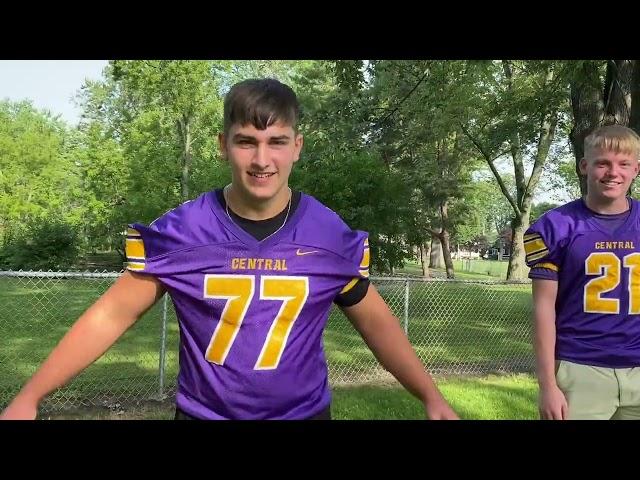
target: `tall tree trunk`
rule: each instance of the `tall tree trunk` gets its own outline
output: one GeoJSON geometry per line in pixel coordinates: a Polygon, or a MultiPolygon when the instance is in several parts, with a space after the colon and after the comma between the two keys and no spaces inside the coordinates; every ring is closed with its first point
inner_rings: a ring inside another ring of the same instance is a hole
{"type": "Polygon", "coordinates": [[[429,277],[429,259],[428,261],[429,253],[429,244],[425,243],[421,243],[419,247],[420,255],[420,259],[422,270],[422,276],[425,278],[429,277]]]}
{"type": "Polygon", "coordinates": [[[448,213],[448,201],[444,201],[440,206],[440,210],[442,222],[442,228],[439,236],[442,245],[442,249],[446,271],[447,278],[452,279],[455,277],[450,247],[450,234],[447,228],[449,224],[448,213]]]}
{"type": "Polygon", "coordinates": [[[191,119],[186,115],[178,120],[178,129],[183,149],[182,148],[181,163],[181,177],[180,181],[181,185],[181,196],[183,201],[189,200],[189,183],[190,169],[192,161],[192,146],[191,123],[191,119]]]}
{"type": "Polygon", "coordinates": [[[630,92],[631,98],[631,109],[629,123],[629,127],[640,134],[640,61],[634,61],[634,66],[632,75],[630,92]]]}
{"type": "MultiPolygon", "coordinates": [[[[529,222],[534,193],[539,181],[555,135],[555,129],[557,125],[558,113],[554,111],[542,113],[542,117],[540,121],[539,136],[535,153],[533,169],[525,188],[519,196],[518,207],[512,222],[512,237],[507,275],[507,280],[519,280],[525,278],[525,254],[523,240],[524,233],[529,226],[529,222]]],[[[546,80],[550,82],[553,78],[551,70],[546,80]]]]}
{"type": "Polygon", "coordinates": [[[439,208],[441,217],[441,229],[437,231],[433,229],[430,230],[432,237],[431,261],[429,266],[433,268],[440,268],[445,267],[447,278],[454,278],[454,272],[450,246],[450,234],[448,228],[448,200],[441,203],[439,208]]]}
{"type": "Polygon", "coordinates": [[[530,216],[535,188],[539,182],[542,171],[542,166],[545,162],[555,134],[555,130],[557,123],[557,112],[552,112],[541,121],[540,136],[538,141],[534,165],[527,187],[521,202],[519,212],[514,218],[512,222],[512,233],[513,233],[510,252],[509,264],[507,272],[507,280],[515,280],[524,279],[526,271],[525,264],[525,254],[523,242],[523,237],[524,233],[529,226],[530,216]]]}
{"type": "Polygon", "coordinates": [[[529,219],[530,209],[519,216],[513,219],[512,226],[513,235],[511,245],[511,249],[507,274],[507,279],[509,280],[524,279],[526,271],[525,254],[523,242],[524,233],[529,225],[529,219]]]}
{"type": "MultiPolygon", "coordinates": [[[[517,193],[515,197],[509,191],[503,179],[494,162],[503,153],[497,153],[494,148],[488,149],[463,125],[462,130],[472,142],[486,161],[494,176],[499,186],[501,191],[513,210],[512,233],[511,248],[507,280],[524,278],[524,261],[523,234],[528,226],[533,195],[539,182],[553,140],[558,119],[560,104],[560,98],[553,96],[540,105],[541,109],[531,115],[539,115],[538,142],[531,174],[527,181],[523,161],[524,146],[520,137],[516,132],[509,136],[508,140],[514,166],[514,174],[517,193]]],[[[557,62],[549,62],[546,66],[544,82],[540,92],[548,92],[555,95],[557,87],[555,76],[557,62]]],[[[512,92],[514,85],[513,80],[518,74],[510,61],[504,61],[502,65],[508,94],[512,92]]],[[[575,88],[572,92],[572,100],[575,105],[582,105],[581,100],[582,90],[575,88]]],[[[580,62],[580,68],[585,68],[589,66],[589,62],[580,62]]],[[[576,129],[573,133],[575,137],[579,133],[576,129]]]]}
{"type": "Polygon", "coordinates": [[[437,232],[431,232],[433,233],[431,241],[429,268],[445,268],[444,259],[442,251],[442,245],[439,237],[437,232]]]}
{"type": "Polygon", "coordinates": [[[631,81],[634,65],[634,61],[628,60],[610,60],[607,64],[607,73],[605,81],[603,96],[605,107],[605,113],[604,124],[611,124],[628,125],[631,105],[631,81]]]}
{"type": "Polygon", "coordinates": [[[601,62],[593,61],[582,62],[581,67],[570,83],[571,93],[571,102],[574,124],[569,136],[575,156],[575,170],[580,182],[581,193],[586,195],[586,179],[580,174],[579,163],[584,155],[584,138],[598,126],[606,124],[618,124],[628,126],[637,131],[640,126],[640,106],[638,102],[634,105],[633,99],[640,97],[640,73],[636,60],[608,60],[606,68],[606,74],[603,84],[598,67],[601,62]]]}
{"type": "Polygon", "coordinates": [[[575,170],[580,182],[580,189],[583,196],[586,192],[586,179],[580,174],[579,163],[584,155],[584,139],[592,130],[604,121],[604,111],[603,86],[599,71],[599,62],[594,61],[581,62],[581,66],[571,80],[570,85],[571,105],[574,122],[569,135],[575,158],[575,170]]]}

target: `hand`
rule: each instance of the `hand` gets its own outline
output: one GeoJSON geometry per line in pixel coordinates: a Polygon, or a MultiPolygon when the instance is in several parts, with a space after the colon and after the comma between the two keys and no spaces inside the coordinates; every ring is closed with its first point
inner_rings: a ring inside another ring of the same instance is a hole
{"type": "Polygon", "coordinates": [[[540,389],[539,400],[539,410],[541,418],[545,420],[566,420],[568,415],[568,405],[564,395],[557,385],[550,386],[540,389]]]}
{"type": "Polygon", "coordinates": [[[459,420],[459,417],[443,398],[438,398],[440,399],[429,401],[425,406],[426,414],[428,419],[433,420],[459,420]]]}
{"type": "Polygon", "coordinates": [[[0,420],[35,420],[37,415],[37,403],[18,397],[16,397],[0,415],[0,420]]]}

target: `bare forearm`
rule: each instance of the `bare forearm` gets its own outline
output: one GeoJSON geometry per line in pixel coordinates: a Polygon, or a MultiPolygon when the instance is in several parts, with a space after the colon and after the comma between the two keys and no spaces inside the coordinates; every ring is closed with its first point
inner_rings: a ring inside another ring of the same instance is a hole
{"type": "Polygon", "coordinates": [[[395,317],[390,317],[386,319],[374,319],[365,325],[361,325],[356,327],[382,366],[386,369],[411,393],[425,403],[436,398],[440,398],[440,394],[430,375],[425,371],[425,367],[418,357],[395,317]]]}
{"type": "Polygon", "coordinates": [[[553,317],[549,318],[541,318],[536,314],[535,342],[534,343],[535,347],[538,382],[541,387],[555,385],[555,338],[556,334],[555,323],[553,317]]]}
{"type": "Polygon", "coordinates": [[[28,404],[36,404],[50,392],[62,386],[96,360],[149,308],[159,299],[165,291],[158,281],[149,277],[125,272],[104,295],[83,314],[65,335],[39,369],[18,394],[17,399],[23,400],[28,404]]]}
{"type": "Polygon", "coordinates": [[[19,396],[37,403],[50,392],[64,385],[72,378],[99,358],[135,321],[136,317],[113,317],[110,311],[98,302],[87,310],[64,336],[35,374],[23,388],[19,396]]]}
{"type": "Polygon", "coordinates": [[[555,303],[557,288],[557,284],[553,283],[540,283],[540,281],[534,281],[534,313],[535,331],[534,346],[536,357],[536,363],[538,380],[540,387],[556,386],[555,371],[555,346],[556,342],[555,307],[555,303]]]}
{"type": "Polygon", "coordinates": [[[457,415],[451,408],[443,397],[429,374],[413,349],[398,320],[372,284],[364,297],[359,303],[342,309],[360,334],[382,366],[386,368],[409,392],[422,401],[428,418],[438,420],[459,419],[457,415]]]}

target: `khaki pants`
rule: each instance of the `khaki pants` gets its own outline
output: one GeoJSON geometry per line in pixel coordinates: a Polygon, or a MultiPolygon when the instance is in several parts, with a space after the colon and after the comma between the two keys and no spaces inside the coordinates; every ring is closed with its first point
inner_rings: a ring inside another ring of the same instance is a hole
{"type": "Polygon", "coordinates": [[[564,394],[568,404],[568,419],[597,420],[626,420],[640,420],[640,367],[615,369],[578,364],[564,360],[557,363],[556,377],[557,385],[564,394]]]}

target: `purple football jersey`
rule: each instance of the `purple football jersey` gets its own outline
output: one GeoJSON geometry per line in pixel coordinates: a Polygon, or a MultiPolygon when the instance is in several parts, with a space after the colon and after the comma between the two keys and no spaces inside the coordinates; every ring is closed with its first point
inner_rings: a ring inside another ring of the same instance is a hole
{"type": "Polygon", "coordinates": [[[330,393],[322,335],[334,298],[354,285],[358,279],[369,276],[369,250],[367,233],[350,229],[338,215],[312,197],[303,194],[298,207],[284,227],[260,242],[232,222],[218,201],[214,192],[209,192],[170,211],[147,227],[139,224],[130,225],[127,241],[128,270],[155,276],[166,288],[174,304],[180,328],[180,343],[177,406],[187,414],[203,419],[301,419],[312,417],[330,404],[330,393]]]}
{"type": "Polygon", "coordinates": [[[624,222],[612,232],[595,219],[593,214],[580,199],[547,212],[527,230],[524,239],[527,266],[555,270],[558,277],[558,291],[556,303],[556,358],[589,365],[616,368],[640,367],[640,228],[639,203],[633,199],[630,203],[630,213],[624,222]]]}

